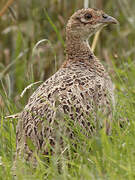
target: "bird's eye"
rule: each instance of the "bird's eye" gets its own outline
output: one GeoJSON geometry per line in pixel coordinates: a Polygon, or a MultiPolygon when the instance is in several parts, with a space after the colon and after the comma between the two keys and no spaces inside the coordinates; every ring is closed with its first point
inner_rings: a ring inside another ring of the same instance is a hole
{"type": "Polygon", "coordinates": [[[88,13],[86,14],[85,15],[85,19],[88,20],[92,18],[92,15],[88,13]]]}
{"type": "Polygon", "coordinates": [[[108,15],[107,14],[103,14],[102,16],[104,19],[108,18],[108,15]]]}

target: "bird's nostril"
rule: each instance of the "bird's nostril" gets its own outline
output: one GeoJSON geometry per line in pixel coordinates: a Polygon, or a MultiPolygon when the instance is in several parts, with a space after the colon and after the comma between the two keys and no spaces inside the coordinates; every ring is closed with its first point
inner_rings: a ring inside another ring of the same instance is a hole
{"type": "Polygon", "coordinates": [[[105,20],[108,16],[107,14],[103,14],[102,16],[105,20]]]}

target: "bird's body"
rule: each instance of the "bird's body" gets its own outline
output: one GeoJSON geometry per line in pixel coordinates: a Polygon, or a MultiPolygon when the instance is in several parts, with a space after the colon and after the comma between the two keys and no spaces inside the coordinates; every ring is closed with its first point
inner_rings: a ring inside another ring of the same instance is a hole
{"type": "MultiPolygon", "coordinates": [[[[57,72],[46,81],[33,93],[24,109],[20,114],[19,120],[17,128],[17,155],[22,153],[26,154],[28,159],[32,155],[33,151],[29,146],[29,142],[30,140],[37,150],[41,150],[43,152],[47,151],[46,148],[46,144],[49,142],[51,146],[55,146],[55,143],[57,134],[57,130],[62,131],[65,122],[64,117],[66,115],[71,119],[74,127],[78,123],[80,124],[81,128],[85,130],[86,136],[90,136],[92,128],[91,119],[94,119],[94,121],[98,121],[96,115],[97,111],[101,111],[101,112],[109,117],[112,111],[112,107],[114,103],[113,85],[111,80],[108,74],[99,60],[95,57],[90,48],[88,44],[88,34],[92,34],[98,30],[96,22],[90,22],[93,28],[87,27],[91,25],[87,22],[90,17],[86,17],[84,21],[84,17],[87,13],[94,17],[99,17],[104,12],[93,9],[85,9],[76,12],[70,19],[67,26],[66,33],[66,52],[67,54],[65,63],[62,66],[57,72]],[[99,14],[96,15],[97,11],[99,14]],[[84,28],[85,25],[85,31],[83,30],[84,28]]],[[[73,136],[72,129],[68,128],[68,134],[71,138],[73,136]]],[[[112,18],[112,23],[116,23],[116,20],[112,18]]]]}

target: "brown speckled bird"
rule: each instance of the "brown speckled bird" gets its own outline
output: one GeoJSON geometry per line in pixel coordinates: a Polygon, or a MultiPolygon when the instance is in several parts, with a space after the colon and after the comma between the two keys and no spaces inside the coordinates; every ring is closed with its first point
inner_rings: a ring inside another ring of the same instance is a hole
{"type": "MultiPolygon", "coordinates": [[[[115,103],[114,101],[113,86],[111,79],[101,63],[94,55],[88,43],[89,37],[108,24],[114,24],[118,23],[116,19],[106,14],[101,10],[88,8],[79,10],[72,15],[67,23],[66,32],[66,61],[56,73],[47,80],[33,93],[24,109],[19,115],[19,119],[17,127],[17,151],[16,156],[24,155],[27,160],[31,158],[34,150],[44,152],[42,153],[47,153],[47,146],[48,142],[54,149],[56,142],[61,141],[62,137],[58,137],[59,132],[73,138],[74,134],[70,126],[64,129],[66,122],[66,118],[70,118],[70,123],[72,120],[72,125],[75,126],[79,123],[82,130],[87,137],[91,135],[93,123],[101,120],[102,118],[97,119],[97,112],[101,112],[108,117],[108,121],[111,120],[111,115],[112,109],[115,103]]],[[[108,125],[106,123],[106,131],[109,131],[109,122],[108,125]]],[[[102,126],[102,122],[97,122],[102,126]]]]}

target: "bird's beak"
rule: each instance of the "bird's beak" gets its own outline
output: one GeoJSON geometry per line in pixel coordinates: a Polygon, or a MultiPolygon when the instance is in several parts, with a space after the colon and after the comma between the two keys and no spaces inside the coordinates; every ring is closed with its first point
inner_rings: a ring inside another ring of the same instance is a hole
{"type": "Polygon", "coordinates": [[[114,18],[106,14],[105,13],[99,21],[99,23],[108,24],[118,24],[118,21],[114,18]]]}

